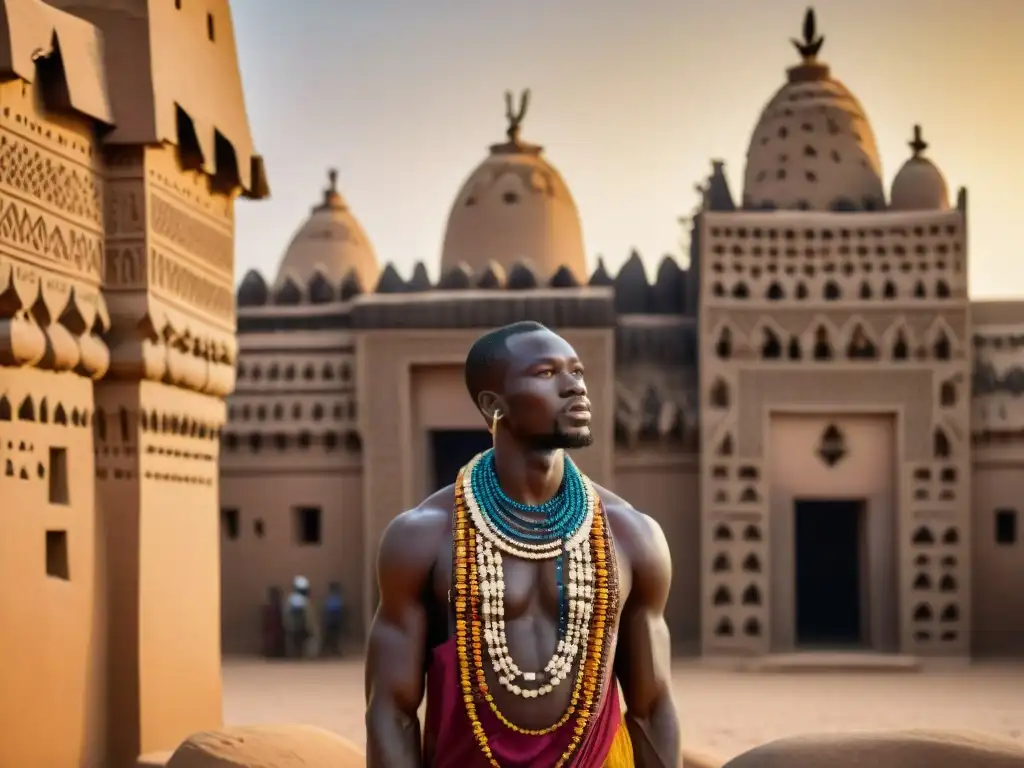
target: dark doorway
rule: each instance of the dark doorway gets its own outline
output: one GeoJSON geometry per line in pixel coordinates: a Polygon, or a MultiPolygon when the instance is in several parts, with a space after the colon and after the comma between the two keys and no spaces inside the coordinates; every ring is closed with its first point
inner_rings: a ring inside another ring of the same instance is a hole
{"type": "Polygon", "coordinates": [[[434,430],[430,434],[433,464],[433,472],[431,492],[438,490],[455,482],[459,471],[474,456],[492,446],[491,435],[484,429],[479,430],[434,430]]]}
{"type": "Polygon", "coordinates": [[[799,646],[830,647],[849,647],[862,645],[862,579],[864,519],[864,502],[860,500],[798,500],[795,505],[796,609],[796,641],[799,646]]]}

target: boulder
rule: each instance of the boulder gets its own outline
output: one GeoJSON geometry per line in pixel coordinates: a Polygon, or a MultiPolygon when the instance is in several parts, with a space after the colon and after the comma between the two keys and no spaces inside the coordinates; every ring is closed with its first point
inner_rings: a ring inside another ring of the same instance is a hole
{"type": "Polygon", "coordinates": [[[927,730],[843,733],[802,736],[778,740],[755,748],[729,761],[723,768],[862,768],[867,765],[873,768],[1024,768],[1024,744],[980,733],[927,730]]]}
{"type": "Polygon", "coordinates": [[[190,737],[176,749],[165,768],[365,768],[364,754],[349,741],[324,729],[303,725],[259,725],[254,726],[227,727],[220,730],[197,733],[190,737]]]}

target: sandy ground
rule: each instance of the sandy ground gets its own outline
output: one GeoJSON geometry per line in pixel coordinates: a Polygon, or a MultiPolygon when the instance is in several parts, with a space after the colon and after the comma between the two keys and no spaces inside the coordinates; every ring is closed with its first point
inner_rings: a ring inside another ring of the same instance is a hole
{"type": "MultiPolygon", "coordinates": [[[[679,661],[674,665],[673,674],[685,748],[723,761],[765,741],[800,733],[903,728],[941,728],[972,729],[1024,742],[1024,665],[979,664],[950,672],[827,674],[740,673],[711,669],[697,661],[679,661]]],[[[224,711],[227,724],[301,722],[323,727],[363,745],[363,676],[361,660],[321,662],[268,662],[252,659],[226,659],[224,663],[224,711]]]]}

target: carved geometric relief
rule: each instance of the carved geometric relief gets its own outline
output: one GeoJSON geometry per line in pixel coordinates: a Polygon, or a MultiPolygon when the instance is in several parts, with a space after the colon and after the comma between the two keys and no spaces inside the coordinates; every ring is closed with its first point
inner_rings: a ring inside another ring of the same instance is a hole
{"type": "Polygon", "coordinates": [[[756,584],[749,584],[745,589],[741,597],[741,601],[743,605],[753,605],[758,606],[762,604],[761,592],[756,584]]]}
{"type": "Polygon", "coordinates": [[[848,453],[848,448],[845,436],[836,425],[830,424],[825,429],[820,437],[817,454],[822,461],[830,468],[836,466],[848,453]]]}
{"type": "Polygon", "coordinates": [[[921,546],[926,546],[935,544],[935,536],[931,529],[927,526],[922,525],[915,530],[912,536],[912,543],[921,546]]]}
{"type": "Polygon", "coordinates": [[[53,221],[50,215],[33,211],[14,201],[0,197],[0,240],[8,245],[65,267],[72,267],[80,274],[95,279],[101,278],[103,259],[103,244],[100,237],[69,224],[53,221]]]}
{"type": "Polygon", "coordinates": [[[878,351],[877,347],[867,334],[862,324],[857,324],[854,329],[847,347],[847,357],[852,360],[873,360],[878,358],[878,351]]]}
{"type": "Polygon", "coordinates": [[[0,183],[21,193],[34,198],[42,205],[53,206],[66,214],[85,219],[97,225],[101,224],[101,184],[99,176],[89,171],[66,163],[56,156],[42,151],[23,140],[5,131],[0,136],[0,183]]]}
{"type": "Polygon", "coordinates": [[[709,402],[711,407],[718,409],[727,409],[730,405],[729,386],[722,378],[717,378],[713,384],[709,393],[709,402]]]}
{"type": "Polygon", "coordinates": [[[909,359],[909,343],[904,329],[900,328],[896,333],[891,353],[892,359],[902,361],[909,359]]]}
{"type": "Polygon", "coordinates": [[[731,528],[727,525],[723,523],[716,526],[714,530],[713,537],[714,541],[733,541],[733,534],[731,528]]]}
{"type": "Polygon", "coordinates": [[[940,388],[940,405],[944,408],[949,408],[957,405],[957,392],[955,382],[948,380],[941,383],[940,388]]]}
{"type": "Polygon", "coordinates": [[[186,212],[157,194],[149,195],[151,222],[154,234],[162,237],[225,274],[231,274],[233,269],[233,243],[230,235],[218,230],[186,212]]]}
{"type": "Polygon", "coordinates": [[[144,244],[128,244],[116,243],[108,247],[106,255],[105,280],[106,287],[121,288],[136,288],[145,287],[147,280],[147,264],[144,254],[144,244]]]}
{"type": "Polygon", "coordinates": [[[830,361],[833,357],[833,351],[827,328],[823,325],[819,325],[814,333],[813,350],[812,356],[815,361],[830,361]]]}
{"type": "Polygon", "coordinates": [[[743,571],[750,573],[761,573],[761,562],[756,553],[751,552],[743,559],[742,566],[743,571]]]}
{"type": "Polygon", "coordinates": [[[782,345],[777,333],[770,328],[764,327],[762,330],[763,337],[761,349],[761,358],[767,360],[776,360],[782,358],[782,345]]]}
{"type": "Polygon", "coordinates": [[[726,360],[731,358],[733,349],[733,342],[731,329],[727,327],[722,327],[715,345],[715,351],[716,355],[719,359],[726,360]]]}
{"type": "Polygon", "coordinates": [[[744,541],[753,542],[758,542],[762,540],[762,536],[760,527],[754,524],[750,524],[745,527],[742,537],[744,541]]]}
{"type": "Polygon", "coordinates": [[[934,617],[932,607],[927,603],[922,602],[917,604],[914,608],[913,613],[913,622],[930,622],[934,617]]]}
{"type": "Polygon", "coordinates": [[[152,285],[166,291],[174,297],[183,301],[189,306],[206,312],[221,320],[230,321],[235,315],[234,293],[231,288],[199,274],[190,266],[183,263],[173,256],[151,248],[149,265],[152,285]]]}
{"type": "Polygon", "coordinates": [[[787,356],[790,361],[798,361],[802,359],[802,351],[799,338],[795,335],[792,335],[789,340],[787,350],[787,356]]]}

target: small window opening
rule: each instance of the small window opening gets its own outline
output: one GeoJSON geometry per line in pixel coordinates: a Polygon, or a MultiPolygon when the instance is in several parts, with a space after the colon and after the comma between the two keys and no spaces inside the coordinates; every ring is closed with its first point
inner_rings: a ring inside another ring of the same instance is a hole
{"type": "Polygon", "coordinates": [[[1016,543],[1018,535],[1017,526],[1017,510],[1013,509],[998,509],[995,513],[995,533],[996,543],[1002,545],[1012,545],[1016,543]]]}
{"type": "Polygon", "coordinates": [[[317,507],[297,507],[294,511],[295,517],[296,539],[299,545],[319,545],[321,541],[321,509],[317,507]]]}
{"type": "Polygon", "coordinates": [[[49,577],[61,579],[66,581],[70,579],[67,534],[66,530],[46,530],[46,572],[49,577]]]}
{"type": "Polygon", "coordinates": [[[48,495],[50,504],[66,505],[70,503],[69,494],[67,452],[65,448],[53,447],[49,451],[49,482],[48,495]]]}
{"type": "Polygon", "coordinates": [[[221,522],[222,530],[226,538],[230,540],[237,540],[240,532],[240,514],[238,509],[234,508],[223,508],[221,511],[221,522]]]}

